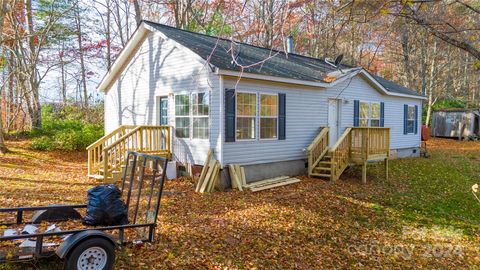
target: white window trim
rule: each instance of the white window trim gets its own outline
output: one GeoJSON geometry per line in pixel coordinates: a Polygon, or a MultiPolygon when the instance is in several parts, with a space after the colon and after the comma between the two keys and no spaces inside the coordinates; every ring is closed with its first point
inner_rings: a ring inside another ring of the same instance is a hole
{"type": "Polygon", "coordinates": [[[187,137],[179,137],[176,135],[177,125],[177,121],[176,123],[177,118],[189,118],[187,119],[191,120],[191,102],[190,93],[176,93],[174,96],[174,100],[173,104],[174,106],[174,110],[175,116],[174,114],[175,133],[175,137],[179,139],[187,139],[191,138],[192,134],[191,133],[191,121],[189,121],[188,130],[189,132],[189,136],[187,137]],[[189,109],[188,115],[177,115],[176,110],[177,103],[176,102],[178,96],[186,96],[188,97],[188,101],[189,109]]]}
{"type": "Polygon", "coordinates": [[[382,127],[380,126],[381,118],[381,102],[373,101],[375,102],[370,102],[369,123],[369,127],[372,127],[372,123],[371,121],[374,120],[378,120],[379,125],[377,126],[373,126],[374,127],[382,127]],[[373,118],[373,104],[378,104],[379,112],[378,118],[373,118]]]}
{"type": "Polygon", "coordinates": [[[406,128],[407,134],[405,135],[414,134],[415,134],[415,127],[417,119],[415,119],[415,105],[411,105],[407,104],[407,124],[406,122],[407,126],[406,128]],[[409,121],[413,121],[413,125],[412,126],[413,128],[411,132],[408,131],[408,123],[409,121]],[[413,112],[413,117],[411,120],[409,117],[409,112],[410,108],[413,108],[414,114],[413,112]]]}
{"type": "Polygon", "coordinates": [[[211,100],[211,93],[208,91],[201,91],[197,92],[194,92],[190,93],[190,97],[191,111],[190,113],[191,117],[191,125],[190,130],[191,128],[190,140],[197,141],[205,141],[210,139],[210,120],[211,100]],[[193,99],[192,97],[197,94],[203,94],[207,93],[209,99],[208,102],[208,114],[206,115],[193,115],[193,99]],[[195,117],[196,118],[207,118],[208,120],[207,128],[208,134],[207,138],[193,138],[193,134],[194,128],[193,126],[195,117]]]}
{"type": "Polygon", "coordinates": [[[370,125],[370,102],[368,101],[361,101],[360,99],[359,104],[359,116],[358,114],[359,120],[359,127],[369,127],[370,125]],[[368,117],[364,118],[361,117],[362,113],[362,103],[368,104],[368,109],[367,116],[368,117]],[[365,126],[361,125],[363,119],[364,120],[366,119],[367,121],[367,125],[365,126]]]}
{"type": "Polygon", "coordinates": [[[259,95],[258,92],[252,91],[235,91],[235,142],[250,142],[257,141],[259,136],[258,129],[258,99],[259,95]],[[255,138],[251,139],[238,139],[237,136],[237,132],[238,128],[237,126],[238,122],[237,120],[238,116],[237,112],[238,106],[238,94],[254,94],[256,95],[255,100],[256,111],[254,116],[240,116],[240,117],[251,118],[255,118],[255,138]]]}
{"type": "Polygon", "coordinates": [[[236,99],[235,106],[235,142],[247,142],[270,141],[279,141],[278,135],[279,131],[279,109],[277,104],[277,116],[275,117],[261,117],[260,115],[261,103],[260,105],[261,99],[261,95],[266,95],[277,96],[277,102],[278,104],[278,94],[269,92],[257,91],[242,90],[240,91],[235,91],[235,101],[236,99]],[[237,123],[238,123],[237,118],[239,117],[237,113],[238,101],[237,95],[240,94],[255,94],[256,96],[255,100],[256,110],[255,116],[242,116],[244,117],[255,118],[255,138],[251,139],[237,139],[237,128],[238,130],[237,123]],[[277,138],[261,138],[260,123],[261,118],[277,118],[277,138]]]}
{"type": "Polygon", "coordinates": [[[279,126],[279,115],[278,98],[278,94],[262,92],[259,92],[258,97],[258,105],[257,109],[258,119],[258,139],[262,141],[274,141],[278,140],[279,126]],[[263,95],[276,96],[277,100],[277,110],[276,117],[268,116],[261,116],[261,95],[263,95]],[[276,124],[276,138],[261,138],[261,119],[264,118],[277,119],[276,124]]]}
{"type": "Polygon", "coordinates": [[[207,90],[203,91],[197,91],[193,92],[183,91],[176,92],[174,95],[173,104],[173,110],[174,114],[173,118],[176,130],[176,118],[189,118],[190,122],[189,123],[189,137],[175,137],[178,139],[194,141],[210,141],[211,125],[210,117],[211,115],[211,92],[207,90]],[[202,93],[206,93],[209,95],[208,110],[208,115],[196,116],[193,115],[193,100],[192,96],[195,94],[200,94],[202,93]],[[208,118],[208,138],[193,138],[193,119],[196,118],[208,118]],[[175,98],[180,95],[187,95],[189,98],[189,116],[176,116],[176,105],[175,98]]]}
{"type": "MultiPolygon", "coordinates": [[[[167,113],[166,117],[167,121],[167,126],[169,125],[170,117],[170,111],[169,113],[170,108],[171,104],[170,106],[171,101],[169,95],[167,94],[163,94],[165,95],[156,95],[155,101],[156,99],[156,104],[155,109],[160,109],[161,100],[162,98],[166,98],[167,100],[167,113]]],[[[161,112],[159,111],[157,112],[156,113],[156,119],[155,123],[158,123],[158,125],[161,125],[161,112]]]]}

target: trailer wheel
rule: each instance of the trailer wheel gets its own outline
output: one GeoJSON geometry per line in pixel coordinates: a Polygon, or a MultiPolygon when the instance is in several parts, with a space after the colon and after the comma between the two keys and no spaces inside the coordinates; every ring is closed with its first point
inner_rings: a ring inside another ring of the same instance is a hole
{"type": "Polygon", "coordinates": [[[73,249],[67,257],[65,265],[65,269],[72,270],[108,270],[112,269],[115,261],[115,254],[114,245],[109,241],[103,238],[95,237],[97,238],[90,238],[81,242],[76,246],[73,249]]]}

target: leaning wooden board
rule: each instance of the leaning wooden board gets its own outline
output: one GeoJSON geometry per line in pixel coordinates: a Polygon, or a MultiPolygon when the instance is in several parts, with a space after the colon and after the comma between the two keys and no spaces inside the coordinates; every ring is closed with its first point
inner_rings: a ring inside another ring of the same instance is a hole
{"type": "Polygon", "coordinates": [[[205,177],[208,171],[211,159],[213,154],[213,150],[211,148],[208,152],[206,160],[197,184],[195,191],[198,192],[199,192],[205,179],[205,177]]]}
{"type": "Polygon", "coordinates": [[[237,188],[241,191],[243,191],[242,184],[240,180],[239,179],[239,175],[237,171],[235,170],[235,166],[232,164],[230,164],[229,167],[230,176],[232,184],[232,188],[237,188]]]}
{"type": "Polygon", "coordinates": [[[209,168],[204,180],[199,191],[201,193],[208,191],[209,183],[211,178],[214,173],[215,168],[218,161],[214,160],[212,160],[209,165],[209,168]]]}

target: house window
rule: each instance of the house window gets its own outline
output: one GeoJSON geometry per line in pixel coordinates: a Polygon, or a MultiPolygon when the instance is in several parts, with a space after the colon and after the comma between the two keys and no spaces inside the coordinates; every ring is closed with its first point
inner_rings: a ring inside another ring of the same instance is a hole
{"type": "Polygon", "coordinates": [[[278,95],[261,94],[260,97],[260,139],[272,139],[277,138],[277,130],[278,108],[278,95]]]}
{"type": "Polygon", "coordinates": [[[176,137],[181,138],[208,139],[209,135],[209,94],[206,92],[202,93],[194,93],[190,95],[175,95],[175,125],[176,137]]]}
{"type": "Polygon", "coordinates": [[[379,127],[380,125],[381,112],[380,111],[380,103],[376,102],[368,103],[370,102],[360,102],[359,124],[359,126],[364,127],[379,127]]]}
{"type": "Polygon", "coordinates": [[[365,102],[360,102],[360,107],[359,122],[359,126],[361,127],[365,127],[369,126],[369,116],[370,108],[369,103],[365,102]]]}
{"type": "Polygon", "coordinates": [[[408,106],[407,119],[407,130],[406,128],[407,133],[414,133],[415,125],[415,106],[408,106]]]}
{"type": "Polygon", "coordinates": [[[209,123],[208,119],[209,111],[209,93],[196,93],[192,94],[193,128],[193,139],[208,139],[209,135],[209,123]]]}
{"type": "Polygon", "coordinates": [[[175,95],[175,133],[176,137],[181,138],[190,138],[190,106],[189,95],[175,95]]]}
{"type": "Polygon", "coordinates": [[[375,103],[371,103],[371,111],[370,126],[373,127],[380,127],[380,113],[381,115],[380,108],[380,103],[374,102],[375,103]]]}
{"type": "Polygon", "coordinates": [[[237,97],[236,118],[236,139],[242,140],[255,139],[256,137],[256,117],[257,113],[256,98],[257,95],[254,93],[237,93],[237,97]]]}

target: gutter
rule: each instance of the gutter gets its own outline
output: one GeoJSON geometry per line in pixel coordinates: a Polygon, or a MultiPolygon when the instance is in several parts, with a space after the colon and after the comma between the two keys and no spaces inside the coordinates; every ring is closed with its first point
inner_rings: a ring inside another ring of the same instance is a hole
{"type": "Polygon", "coordinates": [[[214,73],[218,75],[230,76],[267,81],[277,82],[300,85],[317,87],[324,88],[328,88],[333,87],[338,84],[359,74],[364,75],[368,80],[372,82],[374,86],[380,90],[384,94],[390,96],[401,97],[425,100],[428,99],[424,96],[420,96],[397,93],[389,91],[369,74],[365,69],[361,68],[354,68],[346,70],[347,74],[338,72],[337,71],[326,74],[329,76],[336,77],[337,79],[330,83],[323,82],[307,81],[303,80],[280,77],[243,72],[227,70],[216,68],[214,73]]]}

